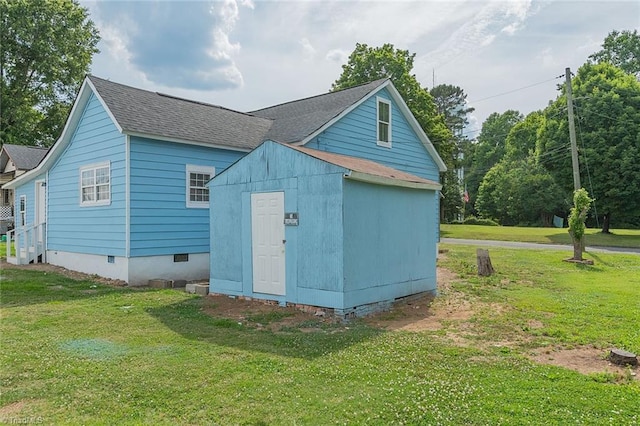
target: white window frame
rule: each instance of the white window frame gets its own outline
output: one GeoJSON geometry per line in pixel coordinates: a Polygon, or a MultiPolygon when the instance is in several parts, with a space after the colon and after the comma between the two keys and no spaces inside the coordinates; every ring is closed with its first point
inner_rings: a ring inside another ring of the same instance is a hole
{"type": "Polygon", "coordinates": [[[376,125],[377,145],[388,148],[392,148],[392,106],[391,102],[387,99],[380,97],[376,97],[376,125]],[[380,120],[380,105],[385,103],[388,107],[389,117],[387,122],[380,120]],[[381,140],[380,129],[381,124],[387,125],[388,132],[387,135],[387,141],[381,140]]]}
{"type": "Polygon", "coordinates": [[[191,174],[204,174],[209,175],[209,180],[215,176],[215,167],[196,165],[187,164],[186,167],[185,181],[186,185],[185,199],[187,208],[209,208],[209,199],[205,201],[191,200],[191,188],[205,189],[207,194],[207,198],[209,198],[209,190],[206,186],[207,180],[203,183],[205,186],[191,186],[191,174]]]}
{"type": "Polygon", "coordinates": [[[80,167],[79,172],[79,199],[81,207],[106,206],[111,204],[111,175],[110,162],[106,162],[91,164],[80,167]],[[107,167],[107,178],[108,182],[99,184],[96,181],[96,174],[99,169],[103,169],[107,167]],[[93,183],[89,184],[83,184],[83,172],[93,171],[93,183]],[[83,200],[83,188],[93,188],[93,200],[83,200]],[[97,199],[98,187],[103,187],[106,186],[108,198],[99,200],[97,199]]]}
{"type": "Polygon", "coordinates": [[[27,212],[27,199],[26,195],[20,195],[19,200],[19,207],[18,205],[19,213],[20,227],[25,227],[27,222],[26,218],[27,212]]]}

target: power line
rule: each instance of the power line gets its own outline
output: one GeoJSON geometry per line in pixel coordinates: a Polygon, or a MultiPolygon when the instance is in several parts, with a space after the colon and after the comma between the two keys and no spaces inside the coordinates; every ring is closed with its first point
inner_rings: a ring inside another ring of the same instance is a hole
{"type": "MultiPolygon", "coordinates": [[[[593,196],[594,200],[593,201],[596,224],[598,228],[600,227],[599,222],[597,211],[596,200],[597,198],[595,193],[594,193],[591,176],[586,153],[586,148],[582,131],[581,126],[581,122],[583,118],[579,115],[578,126],[580,140],[583,151],[582,155],[584,159],[589,183],[590,191],[593,196]]],[[[576,108],[579,114],[581,108],[576,108]]]]}
{"type": "MultiPolygon", "coordinates": [[[[553,114],[554,115],[547,116],[544,118],[551,119],[565,115],[567,107],[565,105],[561,110],[553,114]]],[[[474,133],[480,131],[482,131],[482,127],[480,128],[471,129],[461,133],[461,135],[465,135],[470,133],[474,133]]],[[[491,136],[495,137],[501,137],[506,136],[510,133],[506,133],[507,134],[493,135],[491,136]]]]}
{"type": "Polygon", "coordinates": [[[564,77],[564,75],[562,75],[543,81],[512,90],[494,95],[483,98],[477,100],[469,101],[469,104],[477,103],[480,102],[497,97],[513,93],[518,91],[523,90],[537,86],[552,81],[556,80],[560,78],[564,77]]]}

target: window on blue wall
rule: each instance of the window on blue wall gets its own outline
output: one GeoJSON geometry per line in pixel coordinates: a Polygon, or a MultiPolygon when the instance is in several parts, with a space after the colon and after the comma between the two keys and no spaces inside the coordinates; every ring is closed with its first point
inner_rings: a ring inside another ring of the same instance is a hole
{"type": "Polygon", "coordinates": [[[22,227],[26,226],[26,220],[27,202],[25,194],[20,196],[19,211],[20,222],[19,226],[23,226],[22,227]]]}
{"type": "Polygon", "coordinates": [[[110,205],[110,163],[106,163],[94,164],[80,167],[80,205],[87,206],[110,205]]]}
{"type": "Polygon", "coordinates": [[[391,146],[391,104],[388,100],[377,97],[377,143],[378,145],[390,148],[391,146]]]}
{"type": "Polygon", "coordinates": [[[206,185],[211,178],[215,175],[215,168],[206,166],[186,165],[186,206],[192,208],[209,208],[209,190],[206,185]]]}

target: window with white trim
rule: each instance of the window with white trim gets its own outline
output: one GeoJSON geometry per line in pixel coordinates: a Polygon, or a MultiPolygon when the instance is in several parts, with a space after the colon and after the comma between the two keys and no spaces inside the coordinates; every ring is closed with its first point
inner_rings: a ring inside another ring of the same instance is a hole
{"type": "Polygon", "coordinates": [[[186,206],[190,208],[209,208],[209,190],[206,185],[211,178],[215,175],[215,168],[213,167],[190,165],[186,165],[186,206]]]}
{"type": "Polygon", "coordinates": [[[110,205],[110,162],[95,164],[84,166],[80,168],[80,206],[91,206],[110,205]]]}
{"type": "Polygon", "coordinates": [[[26,195],[21,195],[20,197],[19,208],[19,212],[20,222],[19,226],[23,226],[22,227],[26,226],[26,220],[27,202],[26,195]]]}
{"type": "Polygon", "coordinates": [[[386,147],[391,148],[391,102],[385,99],[378,97],[377,100],[377,144],[386,147]]]}

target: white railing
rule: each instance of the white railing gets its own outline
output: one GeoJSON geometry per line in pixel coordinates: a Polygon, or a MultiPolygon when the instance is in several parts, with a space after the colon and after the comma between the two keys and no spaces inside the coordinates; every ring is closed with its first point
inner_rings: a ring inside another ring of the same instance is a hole
{"type": "Polygon", "coordinates": [[[45,255],[46,257],[46,222],[41,224],[18,228],[7,232],[6,252],[7,261],[18,265],[42,262],[46,262],[45,255]],[[15,251],[15,257],[12,252],[12,247],[15,251]]]}

